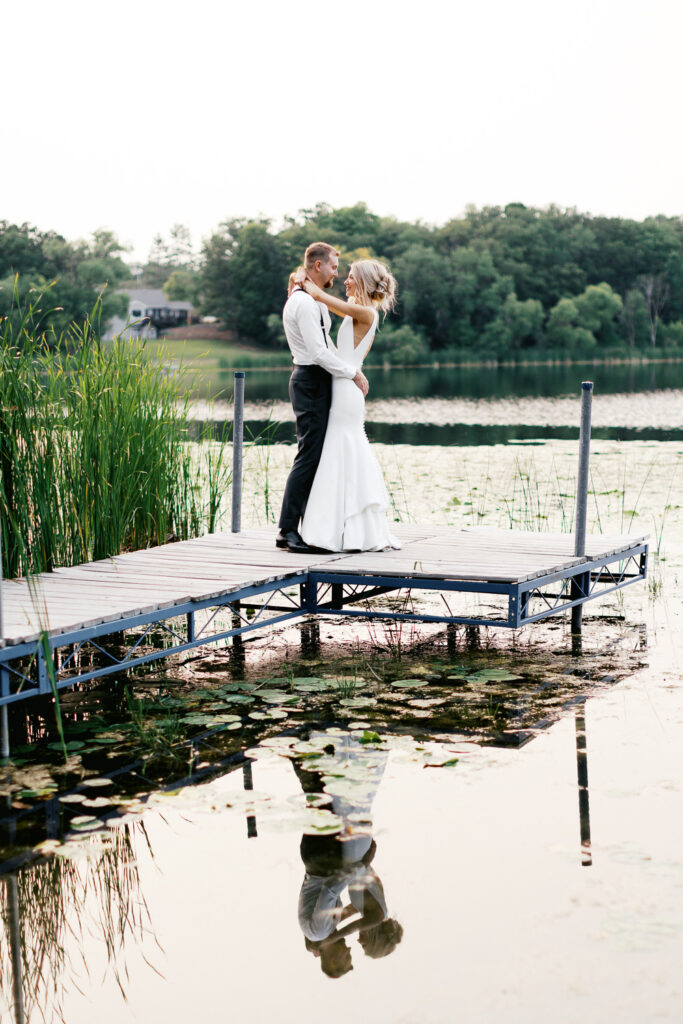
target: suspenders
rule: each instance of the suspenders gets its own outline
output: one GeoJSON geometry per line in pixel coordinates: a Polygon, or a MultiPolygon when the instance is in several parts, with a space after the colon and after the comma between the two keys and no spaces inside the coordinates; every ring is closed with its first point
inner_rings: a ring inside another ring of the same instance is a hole
{"type": "MultiPolygon", "coordinates": [[[[322,311],[319,306],[320,320],[320,324],[325,344],[325,346],[329,349],[328,339],[327,338],[322,311]]],[[[304,288],[299,287],[299,290],[306,292],[304,288]]]]}

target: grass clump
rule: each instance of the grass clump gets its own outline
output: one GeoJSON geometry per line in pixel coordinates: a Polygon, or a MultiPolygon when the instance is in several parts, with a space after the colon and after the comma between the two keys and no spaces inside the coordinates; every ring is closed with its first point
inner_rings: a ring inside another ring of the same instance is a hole
{"type": "Polygon", "coordinates": [[[221,497],[227,490],[231,476],[222,447],[204,435],[198,451],[190,443],[184,370],[169,374],[139,343],[120,339],[103,346],[98,331],[99,304],[91,316],[58,337],[40,331],[38,309],[17,310],[0,324],[0,510],[4,575],[10,578],[88,561],[214,531],[221,517],[221,497]]]}

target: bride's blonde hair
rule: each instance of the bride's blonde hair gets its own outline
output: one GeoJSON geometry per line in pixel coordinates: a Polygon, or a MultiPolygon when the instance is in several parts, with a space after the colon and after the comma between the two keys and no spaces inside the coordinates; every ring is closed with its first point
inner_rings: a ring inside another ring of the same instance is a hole
{"type": "Polygon", "coordinates": [[[397,282],[385,264],[378,260],[370,259],[361,259],[352,264],[349,272],[353,277],[356,287],[355,300],[357,304],[368,306],[372,305],[382,310],[385,314],[389,312],[396,306],[397,282]]]}

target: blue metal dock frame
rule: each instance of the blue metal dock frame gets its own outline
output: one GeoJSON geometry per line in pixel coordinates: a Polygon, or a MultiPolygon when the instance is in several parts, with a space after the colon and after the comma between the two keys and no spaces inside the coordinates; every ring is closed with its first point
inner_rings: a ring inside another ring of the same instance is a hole
{"type": "Polygon", "coordinates": [[[517,582],[432,578],[417,573],[409,575],[345,572],[341,568],[312,567],[305,571],[296,570],[277,579],[231,590],[220,596],[181,602],[150,613],[125,616],[85,628],[51,634],[24,643],[8,644],[0,649],[0,707],[52,692],[53,681],[58,689],[113,674],[202,646],[309,615],[323,615],[516,629],[572,608],[646,578],[648,545],[641,539],[630,547],[543,575],[517,582]],[[507,600],[507,614],[500,616],[437,614],[417,610],[399,611],[381,608],[376,601],[383,594],[407,591],[493,595],[507,600]],[[106,649],[104,638],[133,630],[134,642],[123,654],[106,649]],[[79,672],[79,657],[93,651],[101,663],[79,672]],[[150,650],[154,630],[161,630],[166,646],[150,650]],[[196,615],[211,609],[207,620],[198,625],[196,615]],[[230,616],[232,623],[217,622],[222,612],[230,616]],[[53,666],[46,664],[45,649],[49,650],[53,666]],[[353,607],[373,599],[373,606],[353,607]]]}

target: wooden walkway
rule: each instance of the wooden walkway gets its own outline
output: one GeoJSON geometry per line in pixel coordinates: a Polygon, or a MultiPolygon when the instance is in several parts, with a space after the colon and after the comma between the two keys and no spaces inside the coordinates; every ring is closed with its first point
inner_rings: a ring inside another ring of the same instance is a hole
{"type": "MultiPolygon", "coordinates": [[[[120,631],[141,615],[168,619],[175,610],[186,615],[189,605],[226,604],[231,596],[237,599],[266,587],[271,591],[306,581],[312,576],[323,583],[343,577],[352,584],[373,586],[436,589],[439,581],[449,584],[444,589],[498,593],[517,587],[529,592],[534,581],[577,575],[576,568],[605,564],[647,554],[647,537],[595,535],[587,538],[585,558],[573,556],[574,536],[474,528],[460,529],[438,526],[394,526],[403,546],[400,551],[302,555],[276,549],[273,529],[247,530],[237,534],[218,534],[126,554],[71,568],[64,568],[35,577],[30,587],[26,580],[2,582],[2,621],[4,646],[35,643],[43,630],[54,638],[108,625],[108,632],[120,631]]],[[[310,604],[298,614],[315,609],[310,604]]]]}

